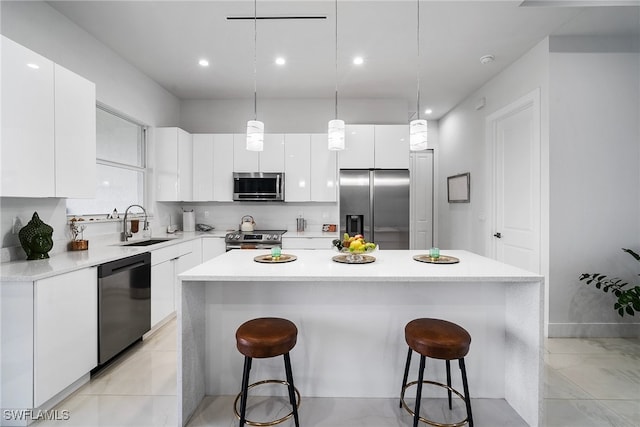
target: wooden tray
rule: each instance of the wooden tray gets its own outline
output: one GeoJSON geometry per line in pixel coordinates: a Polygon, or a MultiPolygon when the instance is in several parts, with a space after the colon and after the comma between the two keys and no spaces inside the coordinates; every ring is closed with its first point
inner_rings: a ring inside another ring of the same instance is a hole
{"type": "Polygon", "coordinates": [[[375,262],[376,258],[372,256],[363,254],[358,254],[361,258],[357,259],[353,259],[348,255],[337,255],[332,257],[332,260],[336,262],[350,264],[363,264],[375,262]]]}
{"type": "Polygon", "coordinates": [[[433,259],[427,254],[420,255],[416,255],[412,258],[417,261],[426,263],[443,264],[452,264],[459,263],[460,259],[453,257],[444,255],[440,255],[438,259],[433,259]]]}
{"type": "Polygon", "coordinates": [[[263,255],[254,257],[254,262],[265,263],[274,263],[272,264],[291,262],[296,260],[298,256],[286,254],[281,254],[279,259],[274,260],[270,254],[263,255]]]}

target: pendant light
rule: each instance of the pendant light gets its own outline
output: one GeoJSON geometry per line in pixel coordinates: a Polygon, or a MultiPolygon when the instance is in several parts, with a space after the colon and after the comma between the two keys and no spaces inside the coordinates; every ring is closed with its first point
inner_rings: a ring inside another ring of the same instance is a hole
{"type": "Polygon", "coordinates": [[[264,133],[264,123],[257,120],[257,9],[256,0],[254,0],[254,120],[249,120],[247,123],[247,130],[246,149],[250,151],[263,151],[264,133]]]}
{"type": "Polygon", "coordinates": [[[345,124],[343,120],[338,119],[338,23],[337,0],[335,0],[335,119],[328,122],[328,149],[333,151],[344,150],[345,146],[345,124]]]}
{"type": "Polygon", "coordinates": [[[420,0],[417,0],[417,64],[416,68],[417,70],[416,74],[417,80],[417,103],[416,120],[410,121],[410,151],[418,151],[427,149],[427,142],[428,128],[427,121],[423,119],[420,119],[420,45],[420,0]]]}

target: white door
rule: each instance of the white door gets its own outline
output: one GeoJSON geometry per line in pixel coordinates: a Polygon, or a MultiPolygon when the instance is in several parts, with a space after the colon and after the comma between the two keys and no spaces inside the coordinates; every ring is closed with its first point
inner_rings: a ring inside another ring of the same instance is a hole
{"type": "Polygon", "coordinates": [[[493,114],[487,118],[487,127],[493,150],[494,178],[493,183],[494,207],[493,252],[495,259],[540,274],[540,144],[540,92],[536,90],[493,114]]]}

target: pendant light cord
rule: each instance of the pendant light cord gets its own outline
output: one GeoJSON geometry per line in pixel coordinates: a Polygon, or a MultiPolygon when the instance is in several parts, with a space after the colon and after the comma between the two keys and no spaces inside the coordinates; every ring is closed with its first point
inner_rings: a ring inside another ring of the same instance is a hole
{"type": "Polygon", "coordinates": [[[254,0],[254,120],[258,121],[257,120],[257,0],[254,0]]]}
{"type": "Polygon", "coordinates": [[[338,0],[335,0],[335,119],[338,120],[338,0]]]}
{"type": "Polygon", "coordinates": [[[417,61],[416,68],[417,90],[417,120],[421,119],[420,118],[420,0],[417,0],[417,61]]]}

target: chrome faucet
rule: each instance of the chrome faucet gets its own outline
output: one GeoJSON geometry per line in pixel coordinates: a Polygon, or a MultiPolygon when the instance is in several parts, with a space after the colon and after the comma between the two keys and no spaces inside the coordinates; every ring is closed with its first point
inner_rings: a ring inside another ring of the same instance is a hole
{"type": "Polygon", "coordinates": [[[128,207],[125,211],[123,222],[122,241],[128,241],[128,237],[132,237],[132,233],[127,230],[127,218],[129,209],[135,206],[141,208],[144,214],[143,231],[148,230],[148,219],[146,209],[142,206],[137,204],[133,204],[128,207]]]}

